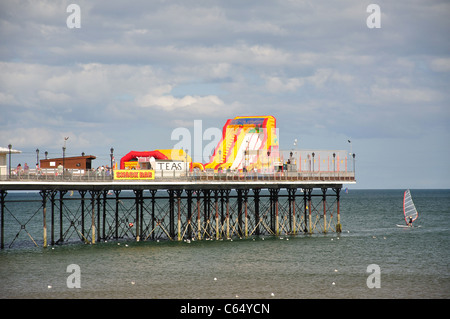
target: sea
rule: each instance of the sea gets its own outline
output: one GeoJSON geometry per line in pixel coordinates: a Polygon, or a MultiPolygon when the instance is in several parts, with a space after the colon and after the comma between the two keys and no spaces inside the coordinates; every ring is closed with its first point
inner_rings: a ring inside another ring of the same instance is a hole
{"type": "MultiPolygon", "coordinates": [[[[37,299],[85,298],[180,299],[185,300],[208,299],[246,299],[257,300],[284,299],[448,299],[450,295],[450,190],[431,190],[412,189],[411,193],[420,215],[412,228],[399,228],[397,224],[405,225],[402,210],[403,190],[349,190],[341,192],[341,214],[342,232],[273,236],[253,236],[247,239],[188,241],[140,241],[129,240],[98,242],[94,245],[78,242],[42,248],[41,242],[32,243],[31,225],[27,225],[30,236],[23,230],[10,248],[12,238],[8,236],[5,248],[0,251],[0,298],[37,299]]],[[[35,214],[41,214],[30,209],[28,199],[40,198],[36,193],[7,194],[21,200],[9,204],[8,208],[23,224],[35,214]]]]}

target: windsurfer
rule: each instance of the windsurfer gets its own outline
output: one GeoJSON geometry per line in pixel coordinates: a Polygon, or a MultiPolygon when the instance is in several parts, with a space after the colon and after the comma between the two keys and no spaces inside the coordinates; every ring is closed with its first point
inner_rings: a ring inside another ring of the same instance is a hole
{"type": "Polygon", "coordinates": [[[412,217],[409,217],[409,219],[408,226],[412,227],[412,223],[413,221],[412,217]]]}

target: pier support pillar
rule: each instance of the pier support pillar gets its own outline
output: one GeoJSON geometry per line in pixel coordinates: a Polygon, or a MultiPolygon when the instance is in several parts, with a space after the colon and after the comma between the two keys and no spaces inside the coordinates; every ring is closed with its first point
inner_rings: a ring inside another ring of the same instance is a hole
{"type": "Polygon", "coordinates": [[[270,189],[271,199],[271,228],[275,235],[279,235],[279,229],[278,208],[278,198],[279,188],[272,188],[274,189],[270,189]]]}
{"type": "Polygon", "coordinates": [[[107,190],[103,190],[102,205],[103,205],[102,220],[102,240],[106,240],[106,203],[108,191],[107,190]]]}
{"type": "Polygon", "coordinates": [[[297,233],[296,226],[295,205],[295,194],[297,189],[295,188],[290,188],[289,190],[288,188],[289,199],[288,197],[289,203],[289,208],[290,226],[291,233],[295,235],[297,233]]]}
{"type": "Polygon", "coordinates": [[[95,202],[96,200],[99,196],[99,191],[89,191],[89,192],[91,195],[91,239],[91,244],[95,244],[96,242],[96,233],[95,214],[95,202]]]}
{"type": "Polygon", "coordinates": [[[327,209],[326,202],[326,196],[327,188],[322,188],[322,192],[323,210],[323,222],[324,224],[323,229],[324,233],[327,233],[327,218],[326,213],[327,209]]]}
{"type": "Polygon", "coordinates": [[[140,226],[142,221],[141,220],[142,200],[143,202],[142,196],[143,198],[143,191],[141,190],[133,190],[133,191],[135,194],[136,217],[135,219],[136,221],[136,241],[138,242],[140,241],[141,233],[141,228],[140,226]]]}
{"type": "Polygon", "coordinates": [[[218,198],[219,190],[214,190],[214,194],[215,212],[215,225],[216,239],[217,241],[220,237],[219,226],[219,203],[218,205],[219,196],[218,198]]]}
{"type": "Polygon", "coordinates": [[[230,237],[230,232],[229,234],[230,229],[229,216],[229,198],[230,190],[225,190],[226,200],[226,235],[228,240],[230,237]]]}
{"type": "Polygon", "coordinates": [[[307,203],[308,221],[308,233],[311,234],[312,234],[312,209],[311,205],[312,203],[312,199],[311,192],[312,194],[312,189],[308,189],[307,192],[307,197],[308,205],[307,203]]]}
{"type": "Polygon", "coordinates": [[[185,190],[187,194],[187,234],[188,234],[187,236],[189,239],[192,238],[191,220],[192,218],[192,190],[185,190]]]}
{"type": "Polygon", "coordinates": [[[244,235],[246,239],[248,236],[248,199],[248,194],[249,190],[248,189],[244,189],[243,191],[244,207],[244,213],[245,217],[244,226],[244,235]]]}
{"type": "Polygon", "coordinates": [[[96,237],[97,235],[97,240],[101,240],[101,234],[100,230],[101,224],[101,208],[100,210],[101,204],[101,191],[97,191],[97,197],[96,195],[97,205],[97,227],[96,225],[97,230],[96,237]]]}
{"type": "Polygon", "coordinates": [[[51,245],[53,246],[55,243],[54,230],[55,232],[54,223],[55,205],[56,201],[55,199],[57,192],[56,190],[50,192],[51,210],[51,245]]]}
{"type": "Polygon", "coordinates": [[[181,202],[181,195],[183,191],[184,190],[175,190],[176,195],[177,199],[177,237],[178,241],[181,241],[181,202]]]}
{"type": "Polygon", "coordinates": [[[242,191],[244,190],[239,189],[235,190],[237,191],[237,227],[236,227],[238,235],[241,236],[242,236],[243,231],[242,233],[243,228],[242,225],[242,202],[243,204],[242,197],[242,191]]]}
{"type": "Polygon", "coordinates": [[[338,233],[342,232],[342,226],[340,220],[340,192],[341,188],[334,188],[336,189],[332,189],[335,191],[336,195],[337,214],[337,218],[336,231],[338,233]]]}
{"type": "Polygon", "coordinates": [[[155,238],[155,232],[153,231],[155,228],[155,220],[156,222],[155,213],[155,208],[156,196],[157,190],[150,189],[152,190],[149,190],[152,196],[151,199],[151,205],[152,209],[151,218],[151,228],[152,230],[151,235],[153,241],[155,238]]]}
{"type": "Polygon", "coordinates": [[[63,242],[64,241],[63,234],[63,215],[64,201],[63,196],[68,192],[64,190],[60,190],[62,191],[59,191],[60,199],[59,198],[60,209],[60,213],[59,211],[60,218],[59,231],[60,233],[59,238],[56,243],[59,244],[63,242]]]}
{"type": "Polygon", "coordinates": [[[303,232],[306,233],[307,233],[307,207],[308,209],[307,202],[307,189],[302,189],[303,191],[303,207],[304,217],[303,215],[304,223],[304,227],[303,232]]]}
{"type": "Polygon", "coordinates": [[[201,240],[201,214],[200,203],[200,199],[201,193],[200,195],[200,190],[198,190],[196,191],[197,199],[197,221],[198,235],[197,233],[198,240],[201,240]]]}
{"type": "Polygon", "coordinates": [[[203,225],[204,223],[203,229],[204,227],[204,233],[207,235],[211,234],[210,233],[209,229],[211,225],[210,222],[210,200],[211,190],[209,189],[204,189],[202,190],[204,197],[203,196],[204,212],[204,220],[203,225]]]}
{"type": "Polygon", "coordinates": [[[81,197],[81,204],[80,202],[81,208],[81,233],[84,241],[86,241],[85,238],[86,238],[85,229],[85,196],[87,192],[86,190],[79,190],[79,193],[81,197]]]}
{"type": "Polygon", "coordinates": [[[115,196],[115,239],[118,239],[119,237],[118,231],[119,225],[119,202],[120,204],[119,196],[121,192],[121,190],[114,190],[115,196]]]}
{"type": "Polygon", "coordinates": [[[260,219],[259,210],[260,199],[259,195],[260,193],[260,189],[253,189],[254,197],[255,216],[255,233],[256,235],[260,235],[260,230],[259,225],[261,221],[260,219]]]}
{"type": "MultiPolygon", "coordinates": [[[[47,248],[47,233],[46,214],[46,204],[47,200],[48,192],[44,190],[45,191],[40,191],[40,194],[42,198],[43,216],[43,247],[46,248],[47,248]]],[[[2,213],[2,228],[3,226],[3,211],[2,213]]],[[[3,200],[3,193],[2,195],[2,202],[3,200]]],[[[2,239],[2,246],[3,244],[3,237],[2,239]]],[[[2,235],[3,233],[3,228],[2,230],[2,235]]]]}
{"type": "Polygon", "coordinates": [[[7,194],[7,191],[3,190],[1,190],[0,193],[0,210],[1,214],[0,219],[0,233],[1,231],[0,238],[0,249],[4,249],[4,220],[5,202],[5,198],[7,194]]]}

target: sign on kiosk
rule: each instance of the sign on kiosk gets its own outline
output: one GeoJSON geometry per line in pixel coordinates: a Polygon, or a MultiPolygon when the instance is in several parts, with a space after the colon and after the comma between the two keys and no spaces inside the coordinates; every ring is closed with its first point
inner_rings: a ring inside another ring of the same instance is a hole
{"type": "Polygon", "coordinates": [[[114,170],[114,179],[117,180],[131,179],[134,180],[151,180],[155,179],[155,171],[153,170],[114,170]]]}

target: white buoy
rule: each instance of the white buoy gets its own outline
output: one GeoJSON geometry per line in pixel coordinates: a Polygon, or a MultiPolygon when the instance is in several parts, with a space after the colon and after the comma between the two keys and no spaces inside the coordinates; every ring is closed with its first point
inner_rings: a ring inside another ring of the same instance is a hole
{"type": "Polygon", "coordinates": [[[335,282],[332,282],[333,287],[335,284],[335,282]]]}
{"type": "Polygon", "coordinates": [[[276,295],[272,292],[271,295],[272,297],[276,295]]]}
{"type": "Polygon", "coordinates": [[[218,278],[214,277],[214,281],[217,281],[217,279],[218,278]]]}
{"type": "Polygon", "coordinates": [[[50,285],[48,285],[48,289],[51,289],[53,287],[50,285]]]}

